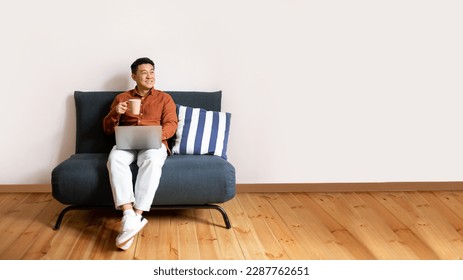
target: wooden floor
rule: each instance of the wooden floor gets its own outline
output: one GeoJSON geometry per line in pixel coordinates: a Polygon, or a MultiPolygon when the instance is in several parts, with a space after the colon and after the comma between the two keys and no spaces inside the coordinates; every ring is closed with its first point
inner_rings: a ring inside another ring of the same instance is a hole
{"type": "Polygon", "coordinates": [[[49,259],[53,260],[70,259],[192,259],[198,260],[233,259],[329,260],[402,259],[422,260],[427,259],[443,259],[450,260],[463,259],[463,192],[372,192],[368,193],[238,193],[236,198],[222,205],[230,217],[232,229],[225,229],[220,213],[214,210],[153,211],[145,215],[149,221],[148,225],[138,234],[132,247],[127,251],[119,251],[114,244],[120,225],[120,212],[110,209],[71,211],[66,214],[60,230],[53,230],[54,223],[63,206],[54,200],[49,193],[0,193],[0,258],[13,260],[26,259],[49,259]]]}

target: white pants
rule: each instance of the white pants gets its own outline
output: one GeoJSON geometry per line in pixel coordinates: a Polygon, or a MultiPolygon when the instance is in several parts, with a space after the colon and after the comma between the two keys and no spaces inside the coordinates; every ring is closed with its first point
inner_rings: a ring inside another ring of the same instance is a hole
{"type": "Polygon", "coordinates": [[[109,156],[107,164],[114,202],[116,209],[120,209],[122,205],[131,203],[134,208],[144,211],[149,211],[151,207],[155,194],[157,190],[162,172],[162,168],[167,157],[167,150],[163,143],[161,148],[157,149],[137,150],[119,150],[114,146],[109,156]],[[132,181],[132,173],[129,165],[136,161],[139,168],[134,188],[132,181]]]}

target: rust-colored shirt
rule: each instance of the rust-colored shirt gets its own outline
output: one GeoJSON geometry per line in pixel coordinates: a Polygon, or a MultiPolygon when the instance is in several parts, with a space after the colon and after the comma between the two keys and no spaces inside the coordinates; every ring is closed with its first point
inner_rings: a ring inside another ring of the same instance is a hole
{"type": "Polygon", "coordinates": [[[142,126],[155,125],[162,125],[162,140],[170,154],[170,151],[166,140],[170,138],[175,134],[177,128],[178,122],[175,103],[170,95],[162,91],[153,88],[148,95],[143,97],[139,95],[136,89],[130,90],[117,95],[111,105],[109,113],[106,116],[103,121],[103,128],[106,134],[114,133],[114,127],[118,125],[125,126],[133,126],[138,125],[142,126]],[[116,112],[116,105],[121,102],[125,102],[132,98],[141,98],[140,115],[133,115],[128,109],[126,113],[121,115],[116,112]]]}

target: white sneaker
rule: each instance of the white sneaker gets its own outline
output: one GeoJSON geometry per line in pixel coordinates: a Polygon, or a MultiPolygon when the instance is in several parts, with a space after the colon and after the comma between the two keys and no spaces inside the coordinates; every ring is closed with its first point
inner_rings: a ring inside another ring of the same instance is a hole
{"type": "Polygon", "coordinates": [[[124,251],[129,249],[133,243],[133,242],[135,238],[131,238],[128,242],[124,243],[126,244],[120,247],[119,248],[119,249],[124,250],[124,251]]]}
{"type": "Polygon", "coordinates": [[[122,224],[121,231],[117,237],[116,240],[116,245],[118,248],[125,247],[125,246],[131,239],[133,243],[133,237],[146,225],[148,221],[141,215],[139,214],[135,214],[137,215],[124,215],[122,219],[122,224]]]}

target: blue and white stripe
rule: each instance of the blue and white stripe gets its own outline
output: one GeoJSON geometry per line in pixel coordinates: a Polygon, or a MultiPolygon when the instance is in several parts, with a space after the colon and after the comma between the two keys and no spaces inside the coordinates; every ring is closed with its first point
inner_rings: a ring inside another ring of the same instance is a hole
{"type": "Polygon", "coordinates": [[[195,108],[179,105],[177,105],[178,125],[176,136],[176,141],[173,150],[173,154],[194,154],[198,155],[203,154],[207,154],[220,156],[225,159],[227,159],[227,149],[231,115],[230,113],[223,112],[209,111],[199,108],[195,108]]]}

